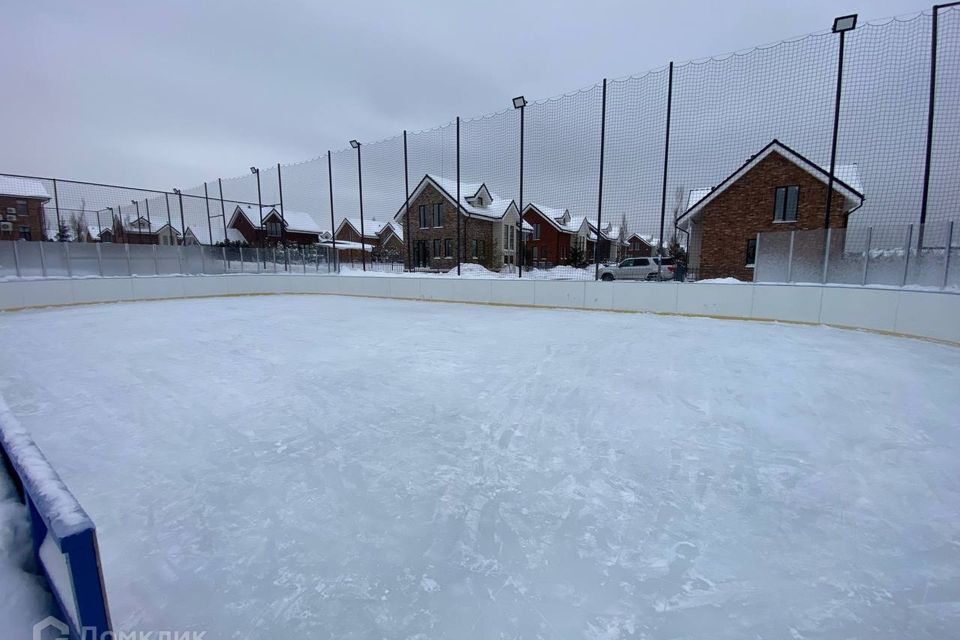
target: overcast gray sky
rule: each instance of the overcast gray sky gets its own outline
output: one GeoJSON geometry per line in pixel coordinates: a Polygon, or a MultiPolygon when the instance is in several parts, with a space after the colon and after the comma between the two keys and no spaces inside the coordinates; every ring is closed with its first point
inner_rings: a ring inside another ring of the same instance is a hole
{"type": "Polygon", "coordinates": [[[344,146],[347,139],[375,140],[440,124],[458,115],[472,116],[503,109],[516,93],[541,99],[611,78],[659,67],[671,59],[682,60],[723,53],[828,28],[834,16],[855,11],[867,20],[928,9],[929,0],[817,0],[768,2],[757,0],[642,2],[518,2],[309,2],[292,0],[248,2],[171,2],[3,0],[0,70],[4,88],[0,109],[4,129],[0,171],[74,178],[160,188],[195,185],[207,179],[243,174],[248,166],[304,160],[344,146]]]}

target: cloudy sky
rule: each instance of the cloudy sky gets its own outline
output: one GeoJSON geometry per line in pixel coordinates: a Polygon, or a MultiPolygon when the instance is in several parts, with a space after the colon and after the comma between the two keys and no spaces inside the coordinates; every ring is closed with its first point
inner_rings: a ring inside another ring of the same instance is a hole
{"type": "Polygon", "coordinates": [[[3,141],[0,171],[166,188],[244,173],[248,166],[303,160],[344,146],[347,139],[375,140],[448,122],[456,115],[473,116],[503,109],[515,94],[541,99],[595,83],[602,78],[628,75],[677,61],[727,52],[828,28],[837,13],[858,12],[864,20],[929,9],[929,0],[806,0],[802,2],[731,0],[720,11],[713,1],[625,2],[445,2],[167,1],[162,2],[6,0],[0,25],[3,141]]]}

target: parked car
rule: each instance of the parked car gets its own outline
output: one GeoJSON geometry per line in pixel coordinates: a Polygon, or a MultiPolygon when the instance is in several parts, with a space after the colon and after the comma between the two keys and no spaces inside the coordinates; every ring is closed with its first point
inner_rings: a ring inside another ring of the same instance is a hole
{"type": "Polygon", "coordinates": [[[600,269],[600,279],[604,281],[623,280],[673,280],[675,273],[674,259],[670,257],[641,257],[639,258],[628,258],[615,265],[605,266],[600,269]],[[660,268],[658,273],[658,262],[660,268]]]}

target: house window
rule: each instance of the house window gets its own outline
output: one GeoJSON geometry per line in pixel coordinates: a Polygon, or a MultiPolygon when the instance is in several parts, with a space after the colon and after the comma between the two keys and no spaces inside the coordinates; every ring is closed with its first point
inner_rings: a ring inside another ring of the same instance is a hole
{"type": "Polygon", "coordinates": [[[797,219],[797,211],[799,191],[799,186],[788,186],[786,187],[778,187],[775,191],[775,200],[774,221],[779,222],[795,222],[797,219]]]}
{"type": "Polygon", "coordinates": [[[444,241],[444,258],[452,258],[452,239],[446,238],[444,241]]]}
{"type": "Polygon", "coordinates": [[[541,224],[536,222],[533,226],[533,240],[541,240],[541,224]]]}
{"type": "Polygon", "coordinates": [[[31,231],[29,226],[19,226],[19,237],[24,240],[31,241],[31,231]]]}
{"type": "Polygon", "coordinates": [[[508,250],[515,250],[515,228],[511,225],[508,226],[509,239],[508,250]]]}
{"type": "Polygon", "coordinates": [[[282,229],[282,224],[279,222],[267,222],[267,235],[271,237],[280,237],[282,229]]]}
{"type": "Polygon", "coordinates": [[[756,258],[756,254],[757,242],[756,238],[752,238],[747,240],[746,251],[746,256],[745,265],[749,267],[754,266],[756,258]]]}
{"type": "Polygon", "coordinates": [[[427,205],[419,205],[418,209],[419,225],[421,229],[427,228],[429,227],[427,215],[427,205]]]}
{"type": "Polygon", "coordinates": [[[439,228],[443,226],[443,203],[433,204],[433,225],[435,228],[439,228]]]}
{"type": "Polygon", "coordinates": [[[433,239],[433,257],[440,257],[441,253],[441,239],[433,239]]]}
{"type": "Polygon", "coordinates": [[[505,251],[508,247],[508,241],[509,237],[508,233],[508,224],[504,222],[503,229],[503,247],[505,251]]]}
{"type": "Polygon", "coordinates": [[[28,215],[28,205],[26,200],[16,200],[16,215],[28,215]]]}
{"type": "Polygon", "coordinates": [[[473,259],[479,259],[479,242],[476,238],[471,241],[471,255],[473,259]]]}

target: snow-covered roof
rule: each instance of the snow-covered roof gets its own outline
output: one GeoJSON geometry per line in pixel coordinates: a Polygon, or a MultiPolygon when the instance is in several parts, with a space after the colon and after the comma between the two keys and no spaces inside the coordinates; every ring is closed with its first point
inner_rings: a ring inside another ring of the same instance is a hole
{"type": "Polygon", "coordinates": [[[633,241],[638,240],[646,244],[651,247],[655,245],[656,240],[654,236],[650,235],[642,234],[635,232],[628,237],[627,240],[628,243],[633,241]]]}
{"type": "Polygon", "coordinates": [[[335,245],[338,251],[343,250],[359,250],[372,251],[374,247],[372,245],[349,241],[328,239],[325,239],[318,242],[318,245],[328,247],[332,247],[335,245]]]}
{"type": "MultiPolygon", "coordinates": [[[[364,218],[362,226],[363,230],[363,234],[365,238],[378,238],[378,234],[389,222],[364,218]]],[[[345,224],[351,226],[358,236],[360,235],[361,223],[360,218],[349,218],[345,217],[341,221],[337,228],[338,232],[345,224]]]]}
{"type": "Polygon", "coordinates": [[[402,242],[404,238],[403,224],[395,221],[386,221],[378,233],[381,238],[388,233],[393,233],[402,242]]]}
{"type": "MultiPolygon", "coordinates": [[[[148,220],[144,215],[137,218],[129,219],[123,221],[123,228],[125,232],[130,233],[154,234],[160,232],[163,228],[169,226],[165,218],[155,219],[148,220]]],[[[170,227],[179,235],[179,230],[171,223],[170,227]]]]}
{"type": "Polygon", "coordinates": [[[263,218],[265,222],[272,214],[282,218],[287,232],[310,233],[318,234],[322,231],[319,225],[309,213],[284,209],[281,216],[279,209],[275,207],[264,207],[263,218]]]}
{"type": "Polygon", "coordinates": [[[49,201],[51,197],[41,181],[35,179],[6,176],[0,176],[0,196],[16,197],[28,199],[39,199],[43,201],[49,201]]]}
{"type": "MultiPolygon", "coordinates": [[[[772,153],[776,153],[805,171],[825,184],[829,181],[829,169],[815,163],[775,139],[721,182],[717,187],[692,189],[688,195],[686,211],[678,218],[678,222],[690,219],[700,213],[706,205],[772,153]]],[[[856,163],[846,165],[837,165],[834,172],[834,188],[841,193],[847,205],[847,212],[861,205],[864,197],[856,163]]]]}
{"type": "MultiPolygon", "coordinates": [[[[460,207],[465,216],[491,220],[500,220],[512,209],[517,210],[514,200],[502,197],[490,191],[484,183],[466,183],[460,182],[460,207]]],[[[409,198],[408,202],[414,201],[429,184],[439,191],[451,202],[456,205],[457,181],[444,178],[430,174],[426,174],[409,198]]],[[[395,219],[399,219],[405,211],[403,205],[395,215],[395,219]]]]}
{"type": "Polygon", "coordinates": [[[562,233],[576,234],[582,223],[583,218],[573,218],[570,214],[568,209],[561,209],[547,206],[536,203],[528,203],[524,209],[524,216],[531,212],[538,214],[541,218],[546,219],[549,224],[562,233]]]}

